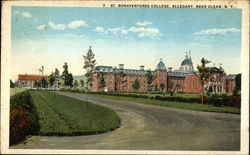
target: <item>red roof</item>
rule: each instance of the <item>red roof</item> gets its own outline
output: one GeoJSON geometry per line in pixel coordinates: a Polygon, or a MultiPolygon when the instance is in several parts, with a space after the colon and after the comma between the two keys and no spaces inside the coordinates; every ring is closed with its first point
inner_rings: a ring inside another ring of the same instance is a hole
{"type": "Polygon", "coordinates": [[[49,76],[35,75],[18,75],[18,80],[29,81],[35,81],[42,78],[46,78],[49,76]]]}

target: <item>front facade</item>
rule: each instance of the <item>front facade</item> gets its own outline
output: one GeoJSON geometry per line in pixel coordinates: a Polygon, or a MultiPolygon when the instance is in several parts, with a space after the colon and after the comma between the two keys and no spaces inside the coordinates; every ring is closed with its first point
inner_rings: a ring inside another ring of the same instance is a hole
{"type": "Polygon", "coordinates": [[[35,88],[35,81],[36,81],[43,78],[47,79],[49,77],[47,76],[41,75],[37,75],[23,74],[19,74],[18,77],[18,87],[23,88],[35,88]]]}
{"type": "MultiPolygon", "coordinates": [[[[173,92],[196,93],[201,93],[204,89],[199,78],[198,72],[193,70],[193,65],[191,57],[186,54],[185,58],[182,62],[179,70],[172,71],[171,66],[167,69],[164,63],[161,59],[157,65],[155,70],[151,71],[152,79],[152,83],[148,84],[147,70],[145,70],[143,65],[140,66],[138,70],[134,69],[125,69],[123,64],[119,64],[118,68],[110,66],[96,66],[93,74],[92,81],[93,79],[92,91],[97,92],[103,91],[112,92],[141,92],[154,91],[173,92]],[[137,90],[133,85],[135,80],[139,81],[139,87],[137,90]],[[100,77],[104,78],[105,83],[105,87],[101,87],[101,79],[100,77]]],[[[209,81],[205,87],[212,93],[230,93],[234,90],[235,82],[232,76],[227,76],[222,67],[209,67],[210,77],[209,81]]]]}

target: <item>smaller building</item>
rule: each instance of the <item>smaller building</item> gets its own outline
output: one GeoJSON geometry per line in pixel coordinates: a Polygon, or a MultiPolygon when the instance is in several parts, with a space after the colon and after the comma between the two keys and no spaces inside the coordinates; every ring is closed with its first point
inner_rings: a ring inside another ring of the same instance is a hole
{"type": "Polygon", "coordinates": [[[235,79],[237,74],[230,74],[226,76],[226,92],[229,93],[233,93],[233,91],[235,87],[235,79]]]}
{"type": "Polygon", "coordinates": [[[18,77],[18,87],[23,88],[35,88],[35,81],[36,81],[40,79],[45,78],[47,79],[49,77],[45,75],[33,75],[23,74],[19,74],[18,77]]]}

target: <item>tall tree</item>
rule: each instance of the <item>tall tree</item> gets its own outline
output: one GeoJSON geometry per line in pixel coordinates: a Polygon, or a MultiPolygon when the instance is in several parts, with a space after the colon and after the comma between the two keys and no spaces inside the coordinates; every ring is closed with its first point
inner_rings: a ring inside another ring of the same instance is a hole
{"type": "Polygon", "coordinates": [[[62,73],[61,77],[64,81],[64,84],[63,82],[64,86],[67,86],[67,83],[69,75],[67,62],[65,62],[63,66],[64,71],[62,73]]]}
{"type": "Polygon", "coordinates": [[[74,86],[77,87],[78,85],[78,81],[76,80],[74,80],[74,86]]]}
{"type": "Polygon", "coordinates": [[[67,86],[72,87],[73,85],[73,79],[74,81],[73,76],[71,73],[70,73],[67,78],[67,86]]]}
{"type": "Polygon", "coordinates": [[[202,105],[204,102],[204,91],[207,89],[205,88],[207,84],[209,81],[210,76],[210,72],[208,71],[208,67],[206,67],[206,64],[210,63],[212,61],[205,60],[207,59],[202,58],[201,61],[201,66],[198,65],[197,68],[199,72],[199,77],[201,84],[203,88],[202,93],[202,105]]]}
{"type": "Polygon", "coordinates": [[[59,82],[60,74],[58,69],[56,67],[55,70],[54,74],[55,78],[55,82],[57,86],[58,88],[59,86],[59,82]]]}
{"type": "Polygon", "coordinates": [[[64,67],[63,65],[64,71],[62,73],[61,77],[64,81],[64,86],[67,86],[72,87],[73,85],[73,77],[71,73],[69,73],[68,68],[68,67],[67,63],[64,63],[64,67]]]}
{"type": "Polygon", "coordinates": [[[139,90],[140,86],[140,82],[137,78],[133,81],[132,85],[133,89],[137,91],[139,90]]]}
{"type": "Polygon", "coordinates": [[[54,84],[56,78],[55,77],[53,71],[49,76],[49,85],[52,87],[54,84]]]}
{"type": "Polygon", "coordinates": [[[237,93],[241,91],[241,74],[237,74],[235,78],[235,89],[234,87],[236,94],[239,94],[237,93]]]}
{"type": "Polygon", "coordinates": [[[95,55],[92,50],[91,47],[92,46],[90,46],[88,51],[86,55],[87,56],[83,56],[84,58],[84,64],[83,68],[86,69],[86,73],[85,75],[87,79],[86,83],[89,88],[92,88],[92,77],[95,65],[96,65],[96,60],[94,59],[95,55]]]}
{"type": "Polygon", "coordinates": [[[115,78],[116,84],[115,88],[116,88],[119,94],[120,91],[121,86],[123,88],[125,83],[128,81],[124,78],[126,75],[123,71],[119,71],[121,72],[115,73],[115,78]]]}
{"type": "Polygon", "coordinates": [[[172,81],[168,81],[167,86],[167,91],[171,93],[172,95],[173,86],[173,82],[172,81]]]}
{"type": "Polygon", "coordinates": [[[80,81],[80,86],[83,87],[84,87],[84,80],[82,78],[80,81]]]}
{"type": "Polygon", "coordinates": [[[163,94],[164,87],[165,89],[165,85],[166,84],[162,83],[160,84],[160,88],[163,94]]]}
{"type": "Polygon", "coordinates": [[[149,92],[152,88],[151,89],[152,85],[153,77],[151,70],[147,70],[146,74],[147,82],[148,90],[149,92]]]}
{"type": "Polygon", "coordinates": [[[48,82],[46,78],[41,78],[40,80],[41,86],[42,88],[46,88],[48,86],[48,82]]]}
{"type": "Polygon", "coordinates": [[[100,88],[102,88],[102,89],[106,87],[105,78],[104,80],[104,75],[105,74],[101,73],[100,78],[100,88]]]}

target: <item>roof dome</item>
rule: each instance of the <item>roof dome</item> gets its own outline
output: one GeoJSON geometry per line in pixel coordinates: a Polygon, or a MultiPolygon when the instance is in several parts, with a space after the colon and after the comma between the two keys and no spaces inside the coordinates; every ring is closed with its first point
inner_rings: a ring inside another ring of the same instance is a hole
{"type": "Polygon", "coordinates": [[[181,66],[188,65],[188,66],[192,66],[193,64],[191,58],[191,56],[189,59],[187,53],[186,56],[184,60],[182,61],[181,66]]]}
{"type": "Polygon", "coordinates": [[[157,69],[166,70],[165,64],[163,62],[161,58],[160,61],[157,66],[156,69],[157,71],[157,69]]]}
{"type": "Polygon", "coordinates": [[[186,65],[190,65],[191,66],[192,65],[192,61],[189,59],[184,59],[181,64],[181,66],[186,65]]]}

